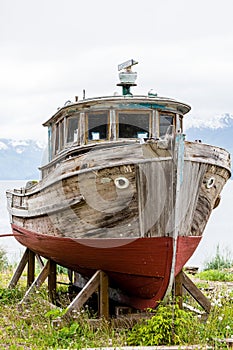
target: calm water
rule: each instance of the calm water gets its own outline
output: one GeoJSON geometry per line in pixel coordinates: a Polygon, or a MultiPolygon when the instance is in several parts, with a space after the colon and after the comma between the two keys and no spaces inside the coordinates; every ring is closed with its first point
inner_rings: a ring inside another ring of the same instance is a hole
{"type": "MultiPolygon", "coordinates": [[[[0,234],[4,234],[11,233],[10,221],[7,209],[6,194],[5,194],[7,189],[19,188],[24,186],[26,182],[26,180],[22,181],[22,180],[18,181],[0,181],[0,234]]],[[[4,249],[7,253],[8,260],[11,262],[15,262],[19,260],[21,255],[23,251],[24,253],[25,248],[18,243],[14,237],[7,237],[5,238],[0,238],[0,247],[4,249]]]]}
{"type": "MultiPolygon", "coordinates": [[[[219,207],[214,210],[208,223],[201,242],[198,248],[188,263],[189,266],[193,265],[202,267],[205,262],[215,255],[218,244],[223,255],[230,255],[233,260],[233,180],[229,180],[224,189],[221,196],[222,198],[219,207]]],[[[27,181],[0,181],[0,234],[11,233],[10,223],[6,205],[6,197],[5,195],[6,189],[19,188],[24,186],[27,181]]],[[[0,245],[7,253],[8,258],[10,262],[18,261],[25,248],[18,243],[13,237],[9,237],[5,238],[0,238],[0,245]]]]}

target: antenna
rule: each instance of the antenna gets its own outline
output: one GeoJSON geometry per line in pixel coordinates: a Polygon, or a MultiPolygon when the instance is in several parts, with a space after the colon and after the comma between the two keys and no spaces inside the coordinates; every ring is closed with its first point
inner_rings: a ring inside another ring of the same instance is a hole
{"type": "Polygon", "coordinates": [[[118,65],[118,71],[120,71],[124,69],[131,69],[132,66],[138,64],[138,62],[137,62],[132,59],[130,60],[129,60],[123,63],[118,65]]]}
{"type": "Polygon", "coordinates": [[[132,95],[132,93],[130,91],[130,87],[132,86],[136,86],[135,82],[137,78],[137,74],[136,72],[132,72],[132,66],[138,64],[138,62],[137,62],[132,59],[118,65],[118,71],[122,71],[119,74],[120,83],[117,84],[117,86],[122,86],[122,94],[125,95],[132,95]]]}

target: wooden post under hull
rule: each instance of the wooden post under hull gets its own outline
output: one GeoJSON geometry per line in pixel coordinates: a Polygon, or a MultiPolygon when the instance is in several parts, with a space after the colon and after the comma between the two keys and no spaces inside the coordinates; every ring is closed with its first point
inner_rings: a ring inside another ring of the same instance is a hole
{"type": "MultiPolygon", "coordinates": [[[[109,306],[108,283],[108,276],[103,271],[99,270],[95,272],[95,273],[86,284],[74,299],[68,307],[65,313],[59,321],[72,319],[72,314],[74,310],[76,311],[80,310],[90,297],[97,291],[99,292],[98,295],[99,317],[108,320],[109,318],[109,306]]],[[[54,325],[58,322],[55,320],[54,325]]]]}
{"type": "Polygon", "coordinates": [[[182,308],[183,306],[183,288],[192,296],[205,311],[208,315],[211,309],[211,303],[207,297],[203,294],[186,274],[182,271],[176,276],[174,286],[175,292],[175,296],[179,298],[178,299],[179,307],[182,308]]]}

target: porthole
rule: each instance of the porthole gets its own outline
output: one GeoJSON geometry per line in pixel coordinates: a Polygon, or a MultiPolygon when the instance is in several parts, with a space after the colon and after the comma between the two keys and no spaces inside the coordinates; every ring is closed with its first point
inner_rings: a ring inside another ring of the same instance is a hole
{"type": "Polygon", "coordinates": [[[208,179],[206,183],[206,187],[209,189],[213,187],[215,182],[215,179],[216,178],[212,177],[208,179]]]}
{"type": "Polygon", "coordinates": [[[115,186],[119,189],[124,189],[128,188],[129,184],[129,180],[127,178],[123,177],[119,177],[114,180],[115,186]]]}

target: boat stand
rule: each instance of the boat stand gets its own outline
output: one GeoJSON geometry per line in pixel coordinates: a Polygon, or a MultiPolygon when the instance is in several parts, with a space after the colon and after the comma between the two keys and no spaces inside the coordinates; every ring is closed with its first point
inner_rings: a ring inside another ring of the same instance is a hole
{"type": "Polygon", "coordinates": [[[44,281],[48,278],[48,286],[49,298],[52,303],[55,303],[56,295],[56,263],[49,259],[45,265],[40,256],[27,248],[24,253],[9,284],[7,288],[14,288],[17,284],[27,264],[27,290],[23,298],[20,303],[21,305],[29,300],[30,296],[35,290],[40,288],[44,281]],[[41,271],[35,280],[35,258],[36,258],[41,268],[41,271]]]}
{"type": "Polygon", "coordinates": [[[100,270],[95,272],[95,273],[81,290],[70,304],[66,310],[65,314],[60,318],[63,320],[68,320],[72,319],[72,312],[80,310],[90,297],[98,290],[98,301],[99,317],[108,320],[109,318],[109,302],[108,287],[109,283],[108,282],[108,278],[107,274],[100,270]]]}
{"type": "MultiPolygon", "coordinates": [[[[56,301],[56,286],[57,282],[56,275],[56,263],[50,259],[44,264],[40,256],[27,248],[7,288],[14,288],[17,284],[27,264],[27,290],[22,300],[20,301],[19,306],[21,307],[30,300],[30,296],[38,289],[39,289],[46,279],[48,277],[48,287],[49,299],[53,308],[56,301]],[[39,264],[42,269],[35,280],[35,258],[38,260],[39,264]]],[[[76,310],[80,310],[82,307],[92,295],[94,293],[98,290],[98,301],[99,317],[109,318],[109,306],[108,283],[108,276],[102,271],[98,270],[87,283],[70,304],[66,310],[66,313],[61,317],[65,320],[70,319],[73,311],[76,310]]]]}
{"type": "MultiPolygon", "coordinates": [[[[48,294],[51,307],[55,307],[56,301],[56,296],[57,274],[56,268],[57,264],[49,258],[45,264],[39,255],[35,254],[34,252],[27,248],[21,260],[18,265],[14,274],[7,288],[14,288],[17,284],[27,264],[27,290],[23,298],[18,305],[21,307],[30,300],[31,295],[37,290],[39,289],[46,279],[48,279],[48,294]],[[41,268],[39,275],[35,279],[35,260],[36,258],[41,268]]],[[[109,283],[107,274],[99,269],[89,280],[69,305],[67,308],[65,313],[58,322],[65,321],[72,319],[72,314],[76,311],[80,310],[83,306],[94,293],[97,292],[98,298],[98,310],[99,318],[109,319],[109,283]]],[[[174,294],[178,300],[179,308],[187,307],[183,302],[183,291],[186,290],[199,304],[205,311],[207,315],[210,311],[211,307],[211,303],[206,297],[182,270],[175,278],[174,289],[174,294]]],[[[193,308],[192,311],[196,311],[193,308]]]]}
{"type": "MultiPolygon", "coordinates": [[[[182,309],[184,307],[183,298],[183,293],[184,289],[190,294],[205,311],[208,315],[210,312],[211,307],[211,303],[210,301],[192,281],[182,270],[176,277],[175,279],[174,288],[174,293],[178,300],[179,307],[182,309]]],[[[192,311],[196,311],[193,308],[192,311]]]]}

